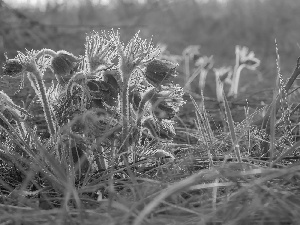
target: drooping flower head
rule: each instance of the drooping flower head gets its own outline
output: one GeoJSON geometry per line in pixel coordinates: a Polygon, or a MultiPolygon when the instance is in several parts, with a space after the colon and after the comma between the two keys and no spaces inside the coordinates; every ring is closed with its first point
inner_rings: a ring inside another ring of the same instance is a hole
{"type": "Polygon", "coordinates": [[[196,61],[200,56],[200,50],[201,46],[199,45],[191,45],[187,47],[183,50],[182,54],[183,56],[193,60],[196,61]]]}
{"type": "Polygon", "coordinates": [[[196,68],[197,67],[200,67],[206,70],[209,70],[213,68],[214,63],[213,56],[207,57],[208,56],[204,56],[199,58],[198,58],[195,63],[196,68]]]}
{"type": "Polygon", "coordinates": [[[32,50],[33,51],[30,51],[26,50],[26,54],[22,53],[23,52],[18,52],[18,55],[13,59],[6,59],[6,61],[3,66],[3,71],[4,75],[11,76],[15,76],[22,75],[24,71],[31,72],[32,72],[36,70],[36,65],[35,61],[37,52],[32,50]]]}
{"type": "Polygon", "coordinates": [[[215,76],[219,78],[221,82],[230,84],[231,82],[231,80],[233,72],[231,67],[221,67],[219,68],[215,68],[214,70],[215,76]]]}
{"type": "Polygon", "coordinates": [[[154,94],[150,100],[152,107],[151,106],[152,112],[157,119],[160,120],[164,119],[171,120],[179,110],[180,108],[185,102],[182,97],[184,93],[182,89],[182,88],[177,85],[171,85],[167,87],[163,87],[163,90],[154,94]]]}
{"type": "Polygon", "coordinates": [[[216,92],[217,98],[219,102],[224,102],[224,98],[223,94],[224,90],[224,83],[226,83],[232,85],[232,74],[233,76],[232,68],[230,67],[223,67],[219,68],[215,68],[214,71],[216,79],[216,92]]]}
{"type": "Polygon", "coordinates": [[[176,76],[176,69],[178,65],[169,61],[164,60],[154,59],[147,64],[145,72],[145,77],[149,83],[153,85],[155,87],[159,87],[162,85],[169,84],[171,78],[176,76]]]}
{"type": "Polygon", "coordinates": [[[73,54],[63,50],[59,50],[61,51],[58,51],[56,56],[52,58],[51,62],[51,66],[53,70],[54,73],[60,77],[67,76],[73,73],[76,68],[78,67],[80,59],[77,57],[73,55],[73,54]]]}
{"type": "MultiPolygon", "coordinates": [[[[36,63],[36,57],[38,52],[33,50],[31,51],[26,50],[25,54],[21,52],[18,51],[18,55],[15,58],[11,59],[6,59],[6,61],[3,66],[3,75],[13,77],[20,77],[21,79],[20,83],[19,88],[15,93],[17,93],[20,89],[24,87],[24,82],[25,76],[28,72],[32,72],[36,73],[39,69],[42,71],[46,68],[36,63]]],[[[32,78],[32,75],[28,76],[32,78]]]]}
{"type": "Polygon", "coordinates": [[[260,60],[259,59],[255,57],[255,55],[253,51],[249,51],[249,48],[248,48],[244,46],[242,47],[238,45],[235,48],[235,52],[239,60],[239,65],[243,65],[247,68],[251,70],[255,70],[260,64],[260,60]]]}
{"type": "Polygon", "coordinates": [[[3,66],[3,74],[9,76],[15,76],[23,72],[25,69],[21,63],[18,59],[7,59],[3,66]]]}
{"type": "Polygon", "coordinates": [[[166,119],[171,120],[175,115],[175,111],[173,107],[169,105],[166,101],[158,101],[153,107],[153,113],[157,119],[161,120],[162,119],[166,119]]]}

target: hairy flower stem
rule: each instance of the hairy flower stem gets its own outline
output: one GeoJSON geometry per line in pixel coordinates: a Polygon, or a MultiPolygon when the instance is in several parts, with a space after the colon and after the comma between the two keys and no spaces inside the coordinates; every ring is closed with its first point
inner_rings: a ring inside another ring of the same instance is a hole
{"type": "Polygon", "coordinates": [[[123,145],[121,151],[121,152],[125,152],[128,150],[129,142],[129,133],[128,135],[129,129],[129,123],[128,125],[129,119],[129,102],[128,93],[129,87],[128,89],[129,84],[128,84],[130,79],[130,75],[126,75],[128,74],[122,76],[124,77],[123,83],[122,96],[121,95],[122,103],[122,110],[121,115],[123,116],[122,125],[122,137],[123,145]]]}
{"type": "MultiPolygon", "coordinates": [[[[52,138],[55,134],[55,127],[53,119],[51,115],[51,113],[47,96],[46,97],[46,92],[44,82],[42,78],[42,76],[41,71],[40,71],[36,68],[34,72],[31,72],[34,74],[35,78],[39,93],[36,93],[39,97],[42,103],[42,106],[44,110],[46,121],[48,125],[49,131],[52,138]]],[[[52,57],[54,58],[58,54],[54,51],[50,49],[43,49],[39,51],[36,56],[36,59],[38,59],[43,56],[47,55],[52,57]]]]}
{"type": "Polygon", "coordinates": [[[56,131],[50,108],[48,100],[46,93],[44,82],[42,78],[42,74],[40,70],[37,67],[35,62],[32,62],[31,65],[30,71],[34,78],[35,80],[34,84],[36,85],[36,88],[34,88],[37,93],[36,93],[40,99],[43,109],[45,117],[51,137],[52,139],[55,135],[56,131]]]}
{"type": "Polygon", "coordinates": [[[185,85],[188,90],[191,90],[191,86],[189,81],[190,77],[190,73],[189,62],[189,56],[185,56],[184,60],[185,58],[185,83],[186,83],[185,85]]]}
{"type": "Polygon", "coordinates": [[[244,65],[241,65],[237,66],[234,70],[233,77],[232,82],[233,80],[233,83],[231,87],[230,94],[235,98],[237,97],[238,91],[239,81],[241,73],[242,69],[243,71],[244,65]]]}
{"type": "Polygon", "coordinates": [[[141,126],[143,115],[145,111],[145,106],[148,101],[153,98],[156,93],[156,88],[153,88],[146,92],[141,101],[138,108],[137,118],[136,125],[137,129],[139,130],[137,140],[139,140],[141,134],[140,129],[141,131],[141,126]]]}
{"type": "Polygon", "coordinates": [[[200,74],[199,75],[199,86],[200,90],[204,92],[205,85],[206,81],[206,79],[208,72],[206,69],[202,69],[200,74]]]}
{"type": "Polygon", "coordinates": [[[40,71],[37,71],[36,75],[35,73],[36,79],[36,83],[37,83],[40,96],[39,97],[41,101],[43,109],[44,109],[45,117],[46,121],[48,125],[49,131],[52,138],[55,134],[56,133],[53,119],[51,113],[49,104],[45,89],[44,83],[41,77],[40,71]]]}
{"type": "Polygon", "coordinates": [[[236,54],[235,64],[232,77],[232,83],[229,91],[228,96],[234,96],[235,94],[234,95],[236,83],[238,70],[240,66],[240,60],[238,54],[236,54]]]}

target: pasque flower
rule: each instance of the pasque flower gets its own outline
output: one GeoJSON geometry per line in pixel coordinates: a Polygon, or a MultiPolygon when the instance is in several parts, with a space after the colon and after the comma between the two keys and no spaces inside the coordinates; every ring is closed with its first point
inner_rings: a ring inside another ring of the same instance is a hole
{"type": "Polygon", "coordinates": [[[158,86],[163,85],[170,82],[170,79],[175,76],[176,72],[176,68],[178,65],[173,63],[169,61],[163,60],[155,59],[153,60],[147,64],[145,74],[147,81],[155,87],[160,87],[158,86]]]}
{"type": "Polygon", "coordinates": [[[239,81],[241,73],[241,71],[245,68],[246,68],[250,70],[256,70],[257,68],[260,64],[260,59],[256,58],[254,52],[249,50],[247,47],[242,47],[237,45],[235,48],[236,60],[236,62],[233,73],[232,82],[231,88],[228,95],[230,96],[237,97],[239,81]]]}
{"type": "Polygon", "coordinates": [[[164,109],[168,111],[172,114],[174,114],[170,112],[170,108],[172,108],[175,114],[179,109],[185,102],[182,97],[184,93],[181,87],[180,86],[171,84],[171,85],[164,87],[159,91],[155,91],[154,94],[152,94],[148,100],[151,102],[153,108],[159,106],[160,109],[164,109]]]}
{"type": "Polygon", "coordinates": [[[23,72],[25,68],[24,67],[19,60],[15,59],[7,59],[3,66],[3,74],[9,76],[14,76],[19,74],[23,72]]]}
{"type": "Polygon", "coordinates": [[[214,64],[214,61],[213,56],[207,57],[208,56],[204,56],[199,58],[198,58],[195,63],[195,66],[199,67],[199,66],[204,69],[207,70],[213,69],[212,68],[214,64]]]}
{"type": "MultiPolygon", "coordinates": [[[[124,162],[131,160],[131,153],[136,150],[130,146],[145,147],[141,142],[144,129],[148,132],[151,140],[155,141],[163,139],[171,140],[175,134],[173,119],[180,106],[184,103],[182,97],[183,93],[182,89],[172,83],[171,79],[176,75],[177,64],[166,60],[158,59],[159,49],[153,46],[152,42],[140,38],[138,32],[127,44],[121,41],[118,32],[100,33],[94,32],[86,38],[84,57],[78,57],[66,51],[62,50],[57,52],[50,49],[45,49],[23,53],[19,53],[15,59],[7,60],[4,66],[4,71],[7,75],[15,76],[21,73],[27,76],[39,99],[37,103],[44,112],[45,122],[50,135],[49,141],[54,143],[59,135],[65,132],[72,133],[77,137],[81,136],[87,139],[87,145],[113,146],[111,157],[124,153],[124,162]],[[51,68],[59,83],[54,82],[50,88],[46,88],[44,80],[44,73],[47,68],[51,68]],[[59,79],[67,79],[66,85],[62,85],[59,79]],[[98,144],[98,136],[101,139],[98,144]],[[118,56],[118,60],[114,59],[118,56]]],[[[6,102],[3,94],[3,110],[7,109],[13,105],[6,102]]],[[[57,155],[59,160],[66,155],[57,148],[57,155]]],[[[20,116],[29,115],[15,107],[20,116]]],[[[75,155],[74,162],[78,161],[75,155]]]]}
{"type": "Polygon", "coordinates": [[[157,119],[161,120],[162,119],[172,119],[175,115],[175,111],[173,107],[169,105],[168,105],[166,101],[159,101],[153,105],[152,109],[153,113],[157,119]]]}
{"type": "Polygon", "coordinates": [[[206,80],[207,75],[209,70],[213,68],[214,63],[213,56],[208,57],[206,56],[202,56],[204,57],[200,57],[195,63],[195,66],[200,67],[201,69],[199,76],[199,86],[201,91],[204,91],[206,80]]]}
{"type": "Polygon", "coordinates": [[[224,90],[224,84],[226,83],[231,85],[232,83],[231,79],[232,75],[232,71],[231,67],[223,67],[219,68],[215,68],[214,70],[216,81],[216,92],[217,98],[220,103],[222,103],[224,102],[224,98],[223,94],[224,90]]]}
{"type": "Polygon", "coordinates": [[[58,51],[56,56],[52,58],[51,62],[51,66],[55,74],[56,74],[59,76],[65,76],[69,75],[75,70],[79,63],[80,59],[67,51],[61,50],[62,51],[58,51]]]}
{"type": "Polygon", "coordinates": [[[159,48],[157,48],[152,45],[152,41],[142,40],[139,36],[139,32],[137,32],[134,37],[130,40],[126,46],[124,46],[124,44],[120,42],[119,34],[118,33],[111,36],[112,39],[114,40],[117,47],[117,50],[119,54],[119,67],[123,77],[123,80],[128,81],[132,72],[135,70],[138,65],[149,62],[150,61],[159,53],[159,48]]]}
{"type": "Polygon", "coordinates": [[[260,65],[260,61],[259,59],[255,57],[255,55],[253,51],[249,51],[249,48],[245,47],[246,46],[240,47],[242,46],[237,45],[235,49],[236,54],[239,60],[239,65],[243,65],[249,69],[254,70],[260,65]]]}
{"type": "Polygon", "coordinates": [[[91,72],[98,70],[105,70],[113,66],[112,60],[117,56],[116,52],[116,48],[113,42],[113,40],[108,38],[104,32],[103,31],[101,35],[97,32],[95,31],[90,34],[90,35],[86,37],[85,52],[85,58],[88,71],[91,72]]]}

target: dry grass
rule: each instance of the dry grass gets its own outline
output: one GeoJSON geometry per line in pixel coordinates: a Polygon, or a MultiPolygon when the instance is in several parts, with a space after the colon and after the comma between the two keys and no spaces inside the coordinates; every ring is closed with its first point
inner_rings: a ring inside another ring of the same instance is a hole
{"type": "MultiPolygon", "coordinates": [[[[207,97],[206,92],[195,93],[203,68],[196,68],[190,55],[172,55],[165,52],[162,57],[172,60],[185,59],[180,62],[179,71],[184,71],[186,104],[175,119],[177,136],[167,145],[168,155],[162,148],[154,154],[131,163],[126,161],[121,165],[115,165],[112,159],[124,154],[113,156],[118,149],[111,144],[111,134],[120,130],[117,126],[96,138],[95,142],[75,134],[68,136],[84,146],[87,152],[96,146],[98,154],[93,165],[87,163],[86,159],[78,149],[70,149],[60,161],[48,150],[56,148],[43,139],[32,128],[30,136],[23,137],[10,122],[11,116],[4,110],[0,113],[1,125],[5,132],[1,137],[0,150],[0,224],[106,224],[110,225],[125,224],[141,225],[146,224],[224,225],[255,224],[273,225],[300,224],[300,181],[298,107],[297,90],[291,90],[300,72],[300,63],[298,59],[294,72],[285,83],[286,76],[282,75],[282,65],[287,72],[293,70],[280,61],[278,48],[276,45],[277,61],[277,82],[270,85],[272,94],[264,101],[269,104],[264,106],[260,104],[261,99],[256,99],[252,108],[245,104],[246,100],[242,97],[235,98],[226,94],[228,83],[217,83],[217,99],[207,97]],[[187,88],[191,83],[195,84],[193,90],[187,88]],[[8,145],[4,137],[8,139],[12,145],[8,145]],[[66,158],[71,155],[71,164],[66,158]],[[105,161],[111,160],[109,165],[105,165],[105,161]],[[109,157],[103,152],[110,152],[109,157]]],[[[81,23],[93,20],[93,14],[89,14],[92,5],[81,5],[80,13],[72,12],[66,15],[69,23],[80,14],[81,23]]],[[[113,21],[118,21],[129,13],[137,10],[139,6],[122,8],[117,5],[115,9],[121,13],[114,16],[113,21]]],[[[5,87],[11,97],[20,82],[10,78],[0,85],[5,87]]],[[[232,0],[226,10],[232,12],[244,12],[244,6],[232,0]]],[[[132,149],[128,135],[130,129],[122,134],[125,148],[132,149]]],[[[184,7],[180,3],[171,8],[180,16],[184,7]]],[[[153,151],[150,143],[139,147],[140,152],[153,151]]],[[[52,81],[50,72],[45,78],[47,91],[52,81]]],[[[86,120],[96,130],[93,118],[86,114],[86,120]]],[[[208,9],[217,9],[218,3],[204,5],[208,9]]],[[[255,12],[260,6],[253,3],[247,2],[255,12]]],[[[82,32],[73,42],[78,43],[84,36],[82,32]]],[[[52,26],[50,32],[54,39],[57,30],[52,26]]],[[[63,42],[53,48],[64,46],[67,39],[62,36],[63,42]]],[[[247,25],[249,29],[256,23],[254,18],[247,25]]],[[[160,144],[165,144],[164,140],[153,137],[160,144]]],[[[219,47],[220,57],[224,57],[224,51],[219,47]]],[[[192,22],[198,18],[183,17],[192,22]]],[[[283,52],[284,57],[289,47],[285,46],[283,52]]],[[[131,33],[130,28],[125,33],[126,38],[131,33]]],[[[19,46],[7,46],[13,51],[19,46]]],[[[44,119],[40,126],[48,127],[44,119]]],[[[216,17],[224,16],[221,9],[216,17]]],[[[168,39],[172,45],[178,40],[168,39]]],[[[62,132],[68,129],[68,124],[62,128],[62,132]]],[[[26,87],[33,92],[28,81],[26,87]]],[[[21,106],[20,99],[14,102],[21,106]]],[[[62,140],[67,136],[62,135],[58,137],[62,140]]],[[[180,39],[186,40],[182,32],[180,39]]],[[[166,37],[158,35],[165,42],[166,37]]],[[[38,40],[45,40],[41,37],[34,37],[38,40]]],[[[22,37],[17,31],[14,35],[22,37]]],[[[201,40],[209,38],[202,35],[201,40]]],[[[45,46],[44,42],[35,44],[45,46]]],[[[77,47],[74,51],[82,53],[77,47]]],[[[278,7],[278,1],[272,8],[278,7]]],[[[45,17],[50,15],[50,8],[45,17]]],[[[179,43],[174,49],[178,51],[179,43]]],[[[68,34],[74,35],[66,29],[68,34]]],[[[204,49],[209,48],[209,43],[204,49]]]]}

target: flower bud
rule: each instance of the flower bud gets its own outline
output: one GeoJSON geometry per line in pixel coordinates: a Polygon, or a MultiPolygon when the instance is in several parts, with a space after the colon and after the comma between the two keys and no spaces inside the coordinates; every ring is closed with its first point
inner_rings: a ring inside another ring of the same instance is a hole
{"type": "Polygon", "coordinates": [[[170,120],[175,116],[176,112],[178,112],[179,108],[184,102],[182,98],[182,94],[183,94],[178,87],[179,86],[168,86],[168,90],[163,90],[159,92],[154,93],[151,97],[150,101],[152,105],[152,111],[155,116],[159,120],[165,119],[170,120]]]}
{"type": "Polygon", "coordinates": [[[152,111],[153,109],[153,114],[155,115],[157,119],[161,120],[162,119],[172,119],[175,115],[175,110],[169,105],[164,101],[159,101],[154,104],[153,103],[152,111]]]}
{"type": "Polygon", "coordinates": [[[175,70],[177,66],[177,65],[169,61],[163,60],[155,59],[153,60],[147,64],[145,74],[145,76],[148,82],[152,84],[153,86],[158,87],[163,84],[165,84],[169,82],[170,78],[175,76],[175,70]]]}
{"type": "Polygon", "coordinates": [[[9,59],[4,63],[3,68],[3,74],[9,76],[13,76],[17,75],[23,71],[24,71],[24,68],[20,61],[16,59],[9,59]]]}
{"type": "Polygon", "coordinates": [[[79,59],[72,54],[66,51],[61,50],[63,51],[57,51],[57,56],[53,57],[51,63],[51,65],[55,74],[56,74],[59,76],[65,76],[69,75],[75,71],[77,67],[79,62],[79,59]]]}

